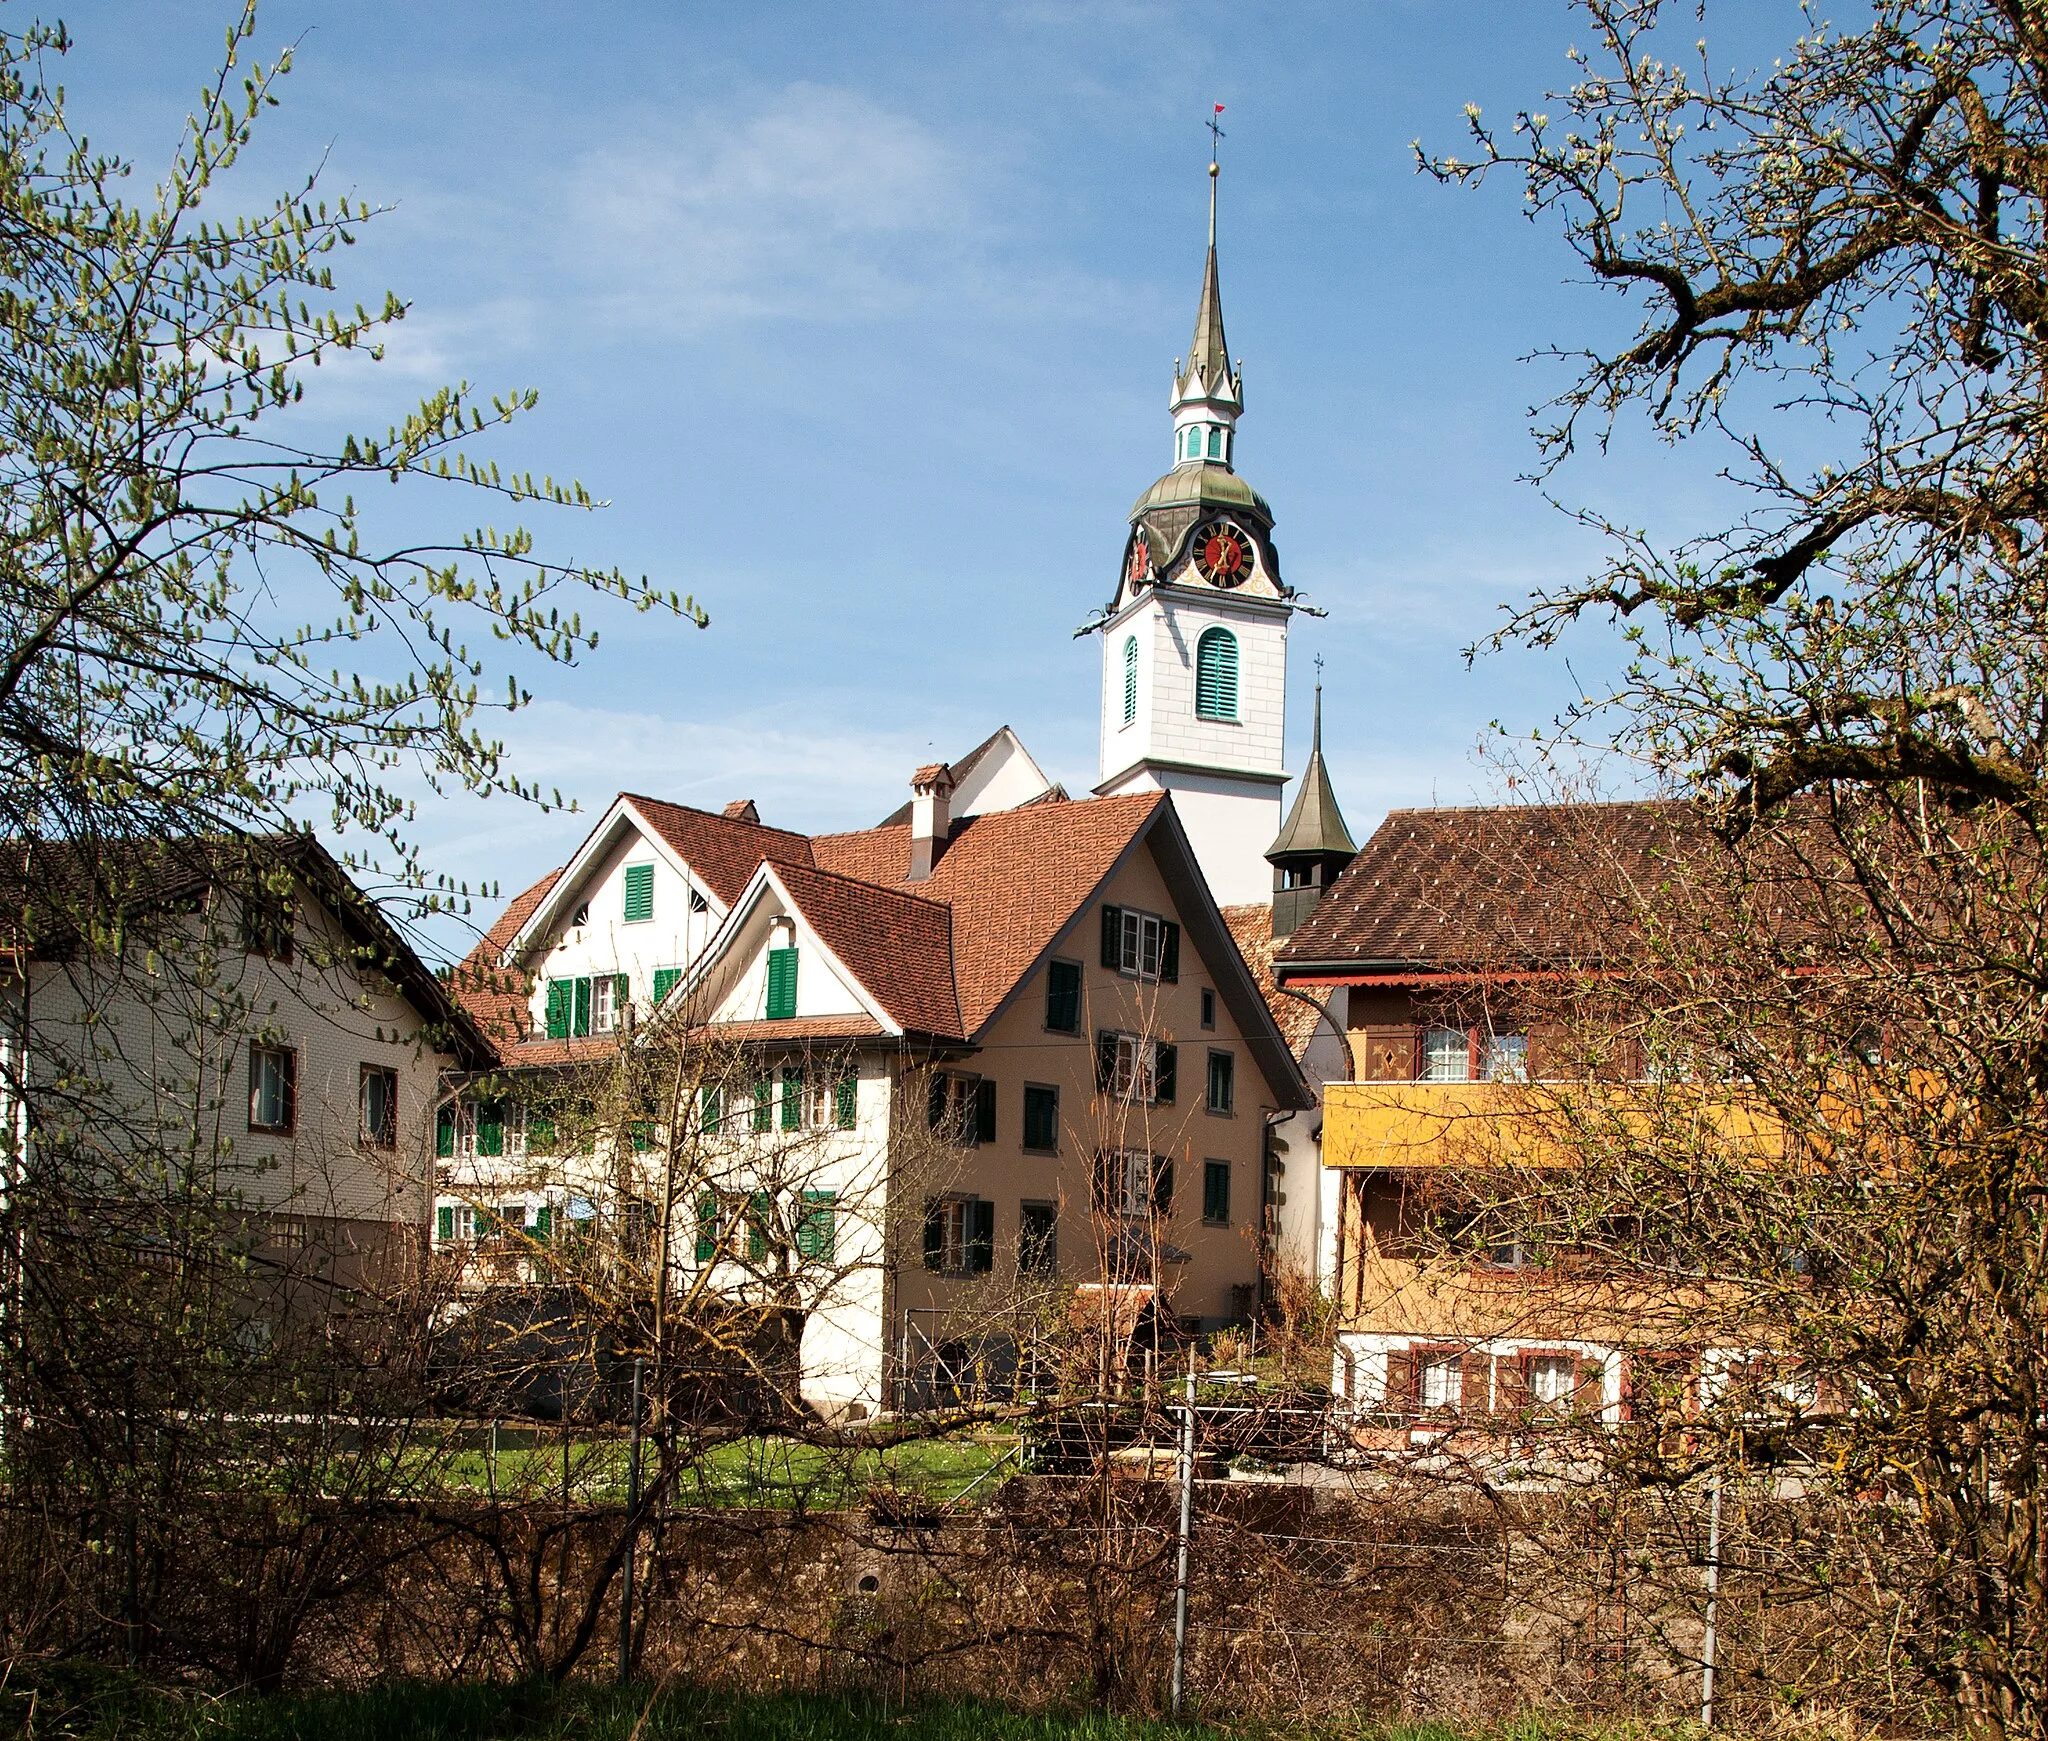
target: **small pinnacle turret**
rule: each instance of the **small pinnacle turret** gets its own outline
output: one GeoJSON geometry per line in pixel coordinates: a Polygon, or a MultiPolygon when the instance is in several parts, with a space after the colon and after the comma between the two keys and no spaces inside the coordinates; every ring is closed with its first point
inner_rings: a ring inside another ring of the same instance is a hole
{"type": "Polygon", "coordinates": [[[1321,751],[1321,683],[1316,684],[1312,751],[1293,805],[1280,832],[1264,856],[1274,866],[1273,935],[1276,939],[1289,935],[1317,905],[1327,888],[1358,853],[1332,789],[1321,751]]]}
{"type": "Polygon", "coordinates": [[[1216,238],[1219,165],[1213,158],[1209,165],[1210,187],[1209,236],[1203,284],[1190,350],[1184,368],[1177,364],[1170,405],[1175,425],[1175,464],[1205,462],[1230,467],[1234,457],[1234,427],[1242,408],[1242,375],[1229,358],[1222,314],[1216,238]]]}

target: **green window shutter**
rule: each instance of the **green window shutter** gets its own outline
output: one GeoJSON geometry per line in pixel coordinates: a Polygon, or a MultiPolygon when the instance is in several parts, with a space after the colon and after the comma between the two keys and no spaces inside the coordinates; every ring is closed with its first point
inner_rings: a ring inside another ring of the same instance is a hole
{"type": "Polygon", "coordinates": [[[649,921],[653,916],[653,882],[654,866],[650,864],[626,865],[623,875],[623,920],[629,923],[649,921]]]}
{"type": "Polygon", "coordinates": [[[1097,1033],[1097,1091],[1105,1094],[1112,1091],[1116,1076],[1119,1035],[1114,1031],[1104,1030],[1097,1033]]]}
{"type": "Polygon", "coordinates": [[[682,976],[682,970],[678,968],[663,968],[655,970],[653,976],[652,987],[654,1003],[658,1006],[665,1000],[669,992],[682,976]]]}
{"type": "Polygon", "coordinates": [[[551,979],[547,982],[545,1028],[548,1039],[562,1039],[570,1036],[572,1018],[573,985],[569,980],[551,979]]]}
{"type": "Polygon", "coordinates": [[[1138,670],[1139,651],[1136,636],[1126,638],[1123,650],[1123,722],[1128,725],[1135,720],[1137,710],[1138,670]]]}
{"type": "Polygon", "coordinates": [[[550,1238],[552,1227],[552,1207],[543,1203],[536,1209],[533,1230],[536,1239],[544,1242],[550,1238]]]}
{"type": "Polygon", "coordinates": [[[717,1235],[719,1215],[719,1204],[715,1194],[707,1192],[698,1197],[696,1217],[695,1261],[700,1265],[712,1262],[717,1250],[717,1235]]]}
{"type": "Polygon", "coordinates": [[[648,1120],[634,1120],[629,1122],[628,1129],[629,1139],[633,1152],[638,1153],[646,1152],[655,1146],[656,1138],[656,1128],[653,1122],[648,1120]]]}
{"type": "Polygon", "coordinates": [[[1024,1090],[1023,1111],[1023,1147],[1049,1151],[1057,1149],[1059,1124],[1057,1087],[1048,1085],[1027,1085],[1024,1090]]]}
{"type": "Polygon", "coordinates": [[[578,977],[573,982],[573,1005],[571,1031],[571,1037],[587,1036],[591,1029],[591,980],[587,977],[578,977]]]}
{"type": "Polygon", "coordinates": [[[1230,1167],[1227,1161],[1209,1160],[1204,1163],[1203,1220],[1212,1224],[1227,1225],[1230,1218],[1230,1167]]]}
{"type": "Polygon", "coordinates": [[[836,1194],[829,1191],[806,1190],[801,1194],[805,1207],[798,1229],[797,1248],[799,1257],[811,1260],[831,1260],[836,1254],[836,1194]]]}
{"type": "Polygon", "coordinates": [[[975,1200],[968,1205],[969,1228],[968,1233],[967,1266],[970,1273],[987,1274],[993,1270],[994,1244],[994,1202],[989,1200],[975,1200]]]}
{"type": "Polygon", "coordinates": [[[927,1099],[927,1127],[934,1132],[941,1131],[946,1123],[947,1109],[948,1078],[940,1072],[934,1072],[929,1079],[927,1099]]]}
{"type": "Polygon", "coordinates": [[[454,1209],[452,1205],[440,1205],[437,1210],[437,1227],[439,1239],[444,1242],[452,1242],[454,1238],[454,1209]]]}
{"type": "Polygon", "coordinates": [[[1178,983],[1181,926],[1177,923],[1169,921],[1162,924],[1160,979],[1170,983],[1178,983]]]}
{"type": "Polygon", "coordinates": [[[1237,716],[1238,648],[1236,638],[1226,629],[1213,627],[1204,631],[1198,640],[1196,655],[1196,713],[1201,719],[1235,722],[1237,716]]]}
{"type": "Polygon", "coordinates": [[[1208,1107],[1212,1112],[1227,1113],[1234,1110],[1234,1055],[1228,1052],[1213,1051],[1209,1054],[1208,1075],[1208,1107]]]}
{"type": "Polygon", "coordinates": [[[1071,1034],[1079,1031],[1080,1017],[1081,969],[1077,962],[1055,960],[1047,965],[1047,1001],[1045,1027],[1051,1031],[1071,1034]]]}
{"type": "Polygon", "coordinates": [[[477,1109],[477,1146],[479,1154],[486,1156],[501,1156],[504,1148],[503,1109],[498,1103],[486,1103],[477,1109]]]}
{"type": "Polygon", "coordinates": [[[856,1126],[858,1109],[858,1079],[854,1073],[849,1072],[837,1081],[835,1093],[835,1108],[837,1127],[843,1129],[852,1129],[856,1126]]]}
{"type": "Polygon", "coordinates": [[[1174,1163],[1170,1157],[1154,1156],[1153,1161],[1153,1209],[1161,1216],[1171,1215],[1174,1189],[1174,1163]]]}
{"type": "Polygon", "coordinates": [[[537,1155],[551,1155],[556,1151],[556,1127],[552,1116],[529,1116],[528,1127],[528,1152],[537,1155]]]}
{"type": "Polygon", "coordinates": [[[1162,1043],[1156,1045],[1154,1068],[1154,1101],[1161,1104],[1173,1104],[1177,1094],[1177,1046],[1162,1043]]]}
{"type": "Polygon", "coordinates": [[[753,1102],[751,1118],[751,1129],[756,1133],[771,1131],[773,1120],[773,1080],[765,1075],[756,1080],[753,1086],[753,1102]]]}
{"type": "Polygon", "coordinates": [[[781,1128],[786,1131],[801,1129],[802,1117],[803,1073],[801,1065],[788,1065],[781,1070],[781,1128]]]}
{"type": "Polygon", "coordinates": [[[797,995],[798,950],[794,947],[769,950],[767,965],[766,1020],[792,1019],[796,1014],[797,995]]]}
{"type": "Polygon", "coordinates": [[[436,1122],[436,1155],[441,1158],[453,1157],[455,1145],[456,1113],[453,1105],[444,1105],[437,1109],[436,1122]]]}
{"type": "Polygon", "coordinates": [[[614,976],[614,1027],[624,1025],[631,1002],[631,978],[629,974],[619,973],[614,976]]]}
{"type": "Polygon", "coordinates": [[[975,1139],[977,1143],[994,1143],[997,1133],[997,1085],[993,1080],[984,1078],[976,1083],[975,1110],[975,1139]]]}
{"type": "Polygon", "coordinates": [[[717,1133],[723,1120],[722,1095],[722,1086],[715,1084],[702,1087],[700,1099],[701,1108],[700,1127],[705,1133],[717,1133]]]}
{"type": "Polygon", "coordinates": [[[1122,908],[1105,903],[1101,910],[1101,965],[1113,971],[1120,970],[1122,955],[1122,908]]]}
{"type": "Polygon", "coordinates": [[[926,1203],[923,1234],[923,1256],[925,1269],[935,1272],[941,1270],[943,1263],[944,1234],[942,1214],[943,1207],[938,1199],[928,1199],[926,1203]]]}
{"type": "Polygon", "coordinates": [[[747,1251],[749,1259],[757,1262],[765,1259],[768,1251],[768,1234],[772,1216],[772,1202],[767,1192],[755,1192],[750,1195],[747,1214],[747,1251]]]}

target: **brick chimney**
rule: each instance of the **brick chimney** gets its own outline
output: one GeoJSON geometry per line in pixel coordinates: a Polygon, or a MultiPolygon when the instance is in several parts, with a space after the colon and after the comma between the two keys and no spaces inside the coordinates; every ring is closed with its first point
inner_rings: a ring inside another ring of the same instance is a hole
{"type": "Polygon", "coordinates": [[[918,768],[911,777],[912,802],[910,860],[907,881],[927,880],[945,847],[951,826],[950,804],[955,784],[951,768],[945,764],[933,764],[918,768]]]}

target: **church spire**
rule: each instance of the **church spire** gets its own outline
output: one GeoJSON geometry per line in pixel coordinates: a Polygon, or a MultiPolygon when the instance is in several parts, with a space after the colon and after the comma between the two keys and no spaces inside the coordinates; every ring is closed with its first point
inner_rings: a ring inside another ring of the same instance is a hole
{"type": "Polygon", "coordinates": [[[1359,850],[1350,835],[1333,792],[1321,750],[1321,682],[1316,683],[1312,750],[1292,807],[1278,836],[1264,855],[1274,868],[1273,935],[1276,939],[1290,934],[1322,898],[1323,893],[1359,850]]]}
{"type": "MultiPolygon", "coordinates": [[[[1177,368],[1170,408],[1174,417],[1175,464],[1206,462],[1232,468],[1235,422],[1242,409],[1242,370],[1234,367],[1228,354],[1223,322],[1217,255],[1217,204],[1220,164],[1214,149],[1208,167],[1210,182],[1208,242],[1203,285],[1186,369],[1177,368]]],[[[1213,115],[1209,125],[1215,140],[1221,141],[1221,129],[1213,115]]],[[[1224,112],[1219,103],[1214,114],[1224,112]]]]}

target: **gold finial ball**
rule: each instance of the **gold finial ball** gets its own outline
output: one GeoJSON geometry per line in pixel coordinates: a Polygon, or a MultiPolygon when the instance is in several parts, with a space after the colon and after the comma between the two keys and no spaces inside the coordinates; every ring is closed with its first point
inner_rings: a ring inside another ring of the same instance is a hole
{"type": "Polygon", "coordinates": [[[1218,176],[1219,172],[1219,164],[1213,160],[1208,167],[1208,174],[1213,178],[1218,176]]]}

